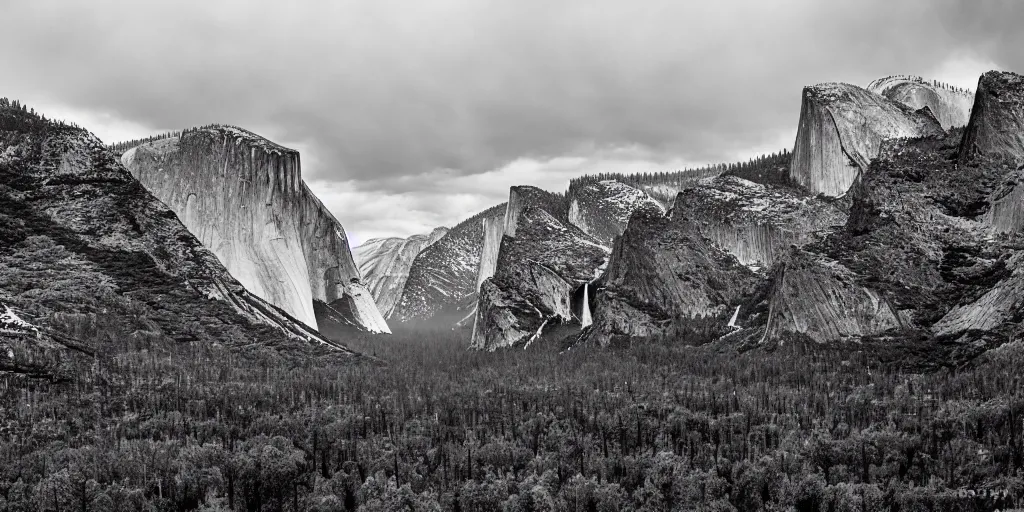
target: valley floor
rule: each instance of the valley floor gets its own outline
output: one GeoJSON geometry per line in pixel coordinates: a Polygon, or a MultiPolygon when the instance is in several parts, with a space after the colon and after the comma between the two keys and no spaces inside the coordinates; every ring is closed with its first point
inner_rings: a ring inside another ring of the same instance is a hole
{"type": "Polygon", "coordinates": [[[0,378],[0,510],[456,510],[460,511],[597,510],[986,510],[1019,506],[1024,496],[1024,394],[1018,370],[1024,362],[1024,343],[1007,344],[961,367],[923,371],[897,368],[900,359],[861,345],[830,351],[798,346],[738,353],[731,347],[659,345],[606,349],[579,346],[563,353],[541,346],[488,353],[471,351],[450,332],[423,332],[354,339],[350,345],[387,362],[350,364],[302,362],[268,353],[189,344],[146,346],[113,341],[69,383],[53,383],[9,375],[0,378]]]}

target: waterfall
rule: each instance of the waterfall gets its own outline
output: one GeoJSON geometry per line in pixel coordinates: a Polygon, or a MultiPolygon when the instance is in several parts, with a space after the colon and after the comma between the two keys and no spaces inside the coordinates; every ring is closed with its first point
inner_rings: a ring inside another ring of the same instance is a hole
{"type": "Polygon", "coordinates": [[[728,324],[727,327],[734,328],[740,328],[736,323],[736,322],[738,318],[738,314],[740,310],[740,306],[737,306],[737,307],[728,324]]]}
{"type": "Polygon", "coordinates": [[[584,287],[584,291],[582,307],[581,317],[581,326],[585,328],[592,324],[592,317],[589,305],[589,283],[585,283],[584,287]]]}

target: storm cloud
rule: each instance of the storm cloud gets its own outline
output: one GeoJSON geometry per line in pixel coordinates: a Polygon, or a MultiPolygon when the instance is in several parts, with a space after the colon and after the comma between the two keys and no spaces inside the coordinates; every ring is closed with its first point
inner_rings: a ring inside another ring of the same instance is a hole
{"type": "Polygon", "coordinates": [[[677,166],[740,159],[792,145],[803,85],[830,80],[862,84],[888,74],[911,73],[972,86],[980,72],[992,67],[1024,72],[1024,36],[1017,25],[1024,17],[1024,3],[1011,1],[723,1],[707,2],[598,0],[500,1],[475,0],[290,2],[208,1],[149,2],[0,1],[5,27],[0,33],[1,94],[86,121],[102,137],[138,135],[214,122],[238,124],[302,151],[304,175],[356,237],[424,231],[437,224],[448,224],[502,200],[509,183],[530,183],[561,189],[571,175],[602,170],[670,170],[677,166]]]}

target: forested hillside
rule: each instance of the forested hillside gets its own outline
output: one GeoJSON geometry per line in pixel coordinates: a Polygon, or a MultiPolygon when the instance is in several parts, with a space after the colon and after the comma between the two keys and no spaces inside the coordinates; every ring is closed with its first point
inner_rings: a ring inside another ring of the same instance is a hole
{"type": "Polygon", "coordinates": [[[778,152],[754,157],[745,162],[722,163],[668,172],[598,173],[590,174],[571,179],[569,185],[570,196],[574,189],[593,183],[606,180],[615,180],[645,191],[657,199],[670,202],[675,197],[673,192],[694,186],[703,179],[724,174],[736,176],[763,184],[785,184],[791,155],[787,148],[778,152]]]}

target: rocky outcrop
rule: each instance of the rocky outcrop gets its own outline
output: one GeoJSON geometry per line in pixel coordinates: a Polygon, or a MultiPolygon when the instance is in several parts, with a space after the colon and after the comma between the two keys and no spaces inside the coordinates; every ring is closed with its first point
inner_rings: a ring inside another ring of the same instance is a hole
{"type": "Polygon", "coordinates": [[[556,219],[561,222],[567,222],[565,203],[565,197],[559,194],[555,194],[532,186],[510,186],[509,198],[504,216],[503,234],[507,236],[516,237],[518,222],[523,210],[527,207],[532,206],[545,210],[556,219]]]}
{"type": "Polygon", "coordinates": [[[353,256],[363,280],[370,291],[378,308],[386,319],[390,316],[396,304],[400,298],[409,274],[410,267],[418,254],[448,233],[448,228],[440,227],[427,234],[415,235],[408,238],[387,238],[371,239],[353,249],[353,256]]]}
{"type": "Polygon", "coordinates": [[[835,197],[844,195],[877,155],[882,141],[893,138],[916,137],[942,134],[942,129],[935,117],[849,84],[827,83],[804,88],[798,131],[790,171],[790,179],[810,192],[835,197]]]}
{"type": "Polygon", "coordinates": [[[865,177],[851,192],[851,207],[847,226],[779,263],[772,275],[767,321],[751,322],[768,327],[757,338],[779,343],[802,338],[823,343],[850,338],[879,338],[937,340],[936,350],[962,351],[979,340],[998,344],[1011,338],[1021,317],[1019,265],[1015,238],[995,235],[1015,232],[1019,216],[1012,207],[1018,172],[996,165],[956,164],[960,135],[955,131],[940,137],[887,141],[865,177]]]}
{"type": "Polygon", "coordinates": [[[859,284],[852,271],[835,261],[797,249],[791,252],[774,271],[770,305],[763,341],[774,341],[782,343],[796,335],[821,343],[894,333],[905,327],[897,312],[879,293],[859,284]]]}
{"type": "Polygon", "coordinates": [[[283,147],[242,129],[225,126],[214,126],[184,131],[181,135],[143,144],[127,151],[121,160],[137,179],[175,212],[189,230],[220,259],[236,279],[254,294],[283,309],[311,327],[319,326],[314,309],[314,300],[330,304],[343,299],[356,314],[351,323],[368,332],[390,332],[386,323],[362,284],[342,226],[301,180],[298,152],[283,147]]]}
{"type": "Polygon", "coordinates": [[[907,106],[915,111],[927,107],[943,128],[948,130],[953,127],[966,126],[969,120],[974,97],[973,92],[934,82],[927,82],[919,76],[891,76],[872,81],[867,88],[870,91],[907,106]]]}
{"type": "Polygon", "coordinates": [[[939,336],[952,335],[973,331],[992,331],[1009,323],[1016,324],[1024,312],[1024,256],[1019,253],[1010,256],[1008,263],[1010,275],[996,283],[978,299],[966,304],[958,305],[942,317],[933,327],[934,333],[939,336]]]}
{"type": "Polygon", "coordinates": [[[988,200],[990,206],[984,217],[984,221],[993,234],[1011,234],[1020,233],[1024,228],[1024,171],[1020,170],[1009,171],[1005,178],[994,190],[988,200]]]}
{"type": "Polygon", "coordinates": [[[486,219],[495,219],[499,222],[503,222],[507,204],[501,204],[479,213],[455,226],[443,237],[419,253],[413,261],[400,299],[396,305],[390,318],[394,322],[410,324],[434,324],[447,327],[464,319],[470,319],[475,306],[478,287],[477,280],[485,238],[483,226],[486,219]]]}
{"type": "Polygon", "coordinates": [[[609,246],[624,230],[631,215],[637,210],[648,209],[657,213],[664,213],[662,206],[643,191],[613,180],[606,180],[577,187],[571,187],[567,195],[568,207],[568,219],[570,223],[609,246]]]}
{"type": "Polygon", "coordinates": [[[258,346],[279,348],[286,354],[330,353],[352,355],[345,346],[327,339],[281,309],[247,291],[183,225],[173,211],[147,191],[96,138],[84,130],[46,121],[26,112],[0,105],[0,302],[11,306],[53,337],[103,338],[156,347],[159,342],[198,342],[231,347],[258,346]]]}
{"type": "Polygon", "coordinates": [[[978,157],[982,157],[1010,164],[1016,167],[1024,165],[1024,76],[1008,72],[989,71],[980,78],[969,123],[962,139],[958,158],[961,163],[966,163],[978,157]]]}
{"type": "Polygon", "coordinates": [[[577,289],[594,280],[607,260],[607,249],[595,239],[554,216],[542,206],[524,199],[523,191],[513,189],[509,203],[518,203],[518,207],[509,209],[505,219],[505,234],[502,240],[494,276],[484,281],[481,287],[471,346],[478,349],[492,350],[530,342],[542,333],[546,325],[578,321],[573,312],[573,298],[577,289]],[[512,226],[516,235],[509,235],[508,226],[512,226]]]}
{"type": "Polygon", "coordinates": [[[699,187],[695,187],[681,193],[674,210],[691,219],[701,234],[710,240],[719,248],[735,256],[743,265],[765,269],[773,264],[793,246],[804,246],[828,231],[841,228],[846,222],[846,213],[836,202],[809,196],[791,188],[767,186],[733,176],[722,176],[704,180],[699,187]]]}
{"type": "Polygon", "coordinates": [[[691,342],[705,341],[726,327],[728,319],[743,296],[751,292],[758,280],[756,274],[744,266],[734,257],[716,247],[700,233],[697,225],[678,208],[668,217],[641,211],[631,219],[625,232],[616,240],[607,271],[602,279],[604,287],[598,290],[590,339],[603,346],[621,340],[629,344],[637,339],[679,336],[691,342]]]}

